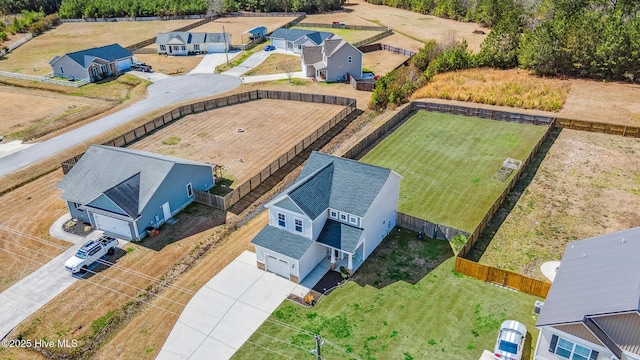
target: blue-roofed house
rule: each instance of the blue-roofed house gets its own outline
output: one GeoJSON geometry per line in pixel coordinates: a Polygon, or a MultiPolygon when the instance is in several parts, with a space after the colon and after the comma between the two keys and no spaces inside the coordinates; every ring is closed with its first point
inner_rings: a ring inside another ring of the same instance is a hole
{"type": "Polygon", "coordinates": [[[98,81],[110,76],[116,76],[130,69],[133,61],[133,56],[131,52],[118,44],[110,44],[112,45],[103,46],[65,54],[61,56],[56,56],[49,62],[54,76],[77,80],[89,79],[90,82],[98,81]]]}
{"type": "Polygon", "coordinates": [[[272,45],[277,49],[280,49],[296,53],[300,53],[305,46],[318,46],[327,39],[336,38],[337,36],[332,33],[326,32],[299,29],[279,28],[274,31],[269,37],[272,45]]]}
{"type": "Polygon", "coordinates": [[[334,268],[337,260],[346,260],[347,270],[352,272],[369,256],[396,224],[397,209],[401,176],[392,170],[313,151],[296,182],[281,194],[266,204],[269,211],[269,223],[250,242],[255,245],[258,267],[299,283],[325,258],[329,259],[334,268]]]}
{"type": "Polygon", "coordinates": [[[217,33],[191,32],[183,31],[181,32],[158,33],[156,39],[155,43],[158,54],[177,55],[183,55],[209,53],[222,53],[229,50],[231,45],[231,34],[227,33],[217,33]]]}
{"type": "Polygon", "coordinates": [[[91,224],[95,228],[122,239],[138,241],[145,236],[147,227],[157,228],[194,201],[194,190],[207,191],[214,185],[213,165],[137,150],[99,145],[92,145],[56,187],[64,191],[61,196],[66,202],[69,212],[74,219],[91,224]]]}

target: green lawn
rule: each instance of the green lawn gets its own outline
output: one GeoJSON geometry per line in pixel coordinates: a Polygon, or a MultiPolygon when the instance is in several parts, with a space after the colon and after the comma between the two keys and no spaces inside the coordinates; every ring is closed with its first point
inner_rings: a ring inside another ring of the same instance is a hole
{"type": "Polygon", "coordinates": [[[415,240],[415,234],[404,230],[399,238],[393,234],[386,239],[355,274],[354,279],[331,293],[312,308],[306,308],[286,300],[235,354],[233,359],[278,359],[282,358],[309,359],[314,358],[307,351],[316,347],[312,333],[319,333],[326,341],[322,349],[323,359],[353,359],[338,348],[345,349],[362,359],[478,359],[484,349],[493,350],[499,324],[506,319],[515,319],[525,323],[529,331],[524,350],[524,359],[530,359],[539,332],[534,327],[536,316],[532,314],[533,304],[539,298],[499,287],[474,279],[461,276],[453,271],[455,261],[447,242],[428,239],[424,241],[415,240]],[[404,272],[402,259],[413,257],[412,263],[421,258],[428,271],[416,282],[392,281],[387,281],[404,272]],[[390,284],[380,288],[357,284],[381,277],[377,263],[387,262],[387,279],[381,282],[390,284]],[[368,267],[370,261],[374,264],[368,267]]]}
{"type": "Polygon", "coordinates": [[[401,183],[399,211],[436,223],[445,225],[469,232],[473,231],[493,203],[504,189],[508,182],[496,182],[491,179],[507,157],[524,160],[547,129],[542,126],[525,125],[461,116],[420,111],[367,154],[361,161],[393,169],[404,177],[401,183]]]}
{"type": "Polygon", "coordinates": [[[297,29],[319,31],[332,33],[339,36],[349,43],[353,43],[361,41],[376,35],[381,32],[376,31],[364,30],[358,30],[335,28],[318,28],[299,26],[295,26],[291,29],[297,29]]]}

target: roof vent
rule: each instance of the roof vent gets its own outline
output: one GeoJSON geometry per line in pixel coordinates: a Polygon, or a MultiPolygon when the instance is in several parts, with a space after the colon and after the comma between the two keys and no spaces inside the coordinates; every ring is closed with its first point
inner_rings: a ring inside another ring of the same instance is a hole
{"type": "Polygon", "coordinates": [[[620,244],[622,244],[626,243],[625,237],[624,239],[623,237],[620,241],[620,244]]]}
{"type": "Polygon", "coordinates": [[[575,246],[573,243],[570,248],[572,250],[576,249],[575,248],[575,246]]]}
{"type": "Polygon", "coordinates": [[[583,259],[587,257],[587,254],[585,253],[583,253],[582,257],[583,259]]]}

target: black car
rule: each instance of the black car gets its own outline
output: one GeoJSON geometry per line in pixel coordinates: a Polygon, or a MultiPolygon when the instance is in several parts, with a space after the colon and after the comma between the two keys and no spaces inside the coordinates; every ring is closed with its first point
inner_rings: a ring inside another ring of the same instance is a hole
{"type": "Polygon", "coordinates": [[[132,64],[132,69],[135,70],[146,72],[150,72],[152,69],[152,67],[151,66],[141,62],[136,62],[132,64]]]}

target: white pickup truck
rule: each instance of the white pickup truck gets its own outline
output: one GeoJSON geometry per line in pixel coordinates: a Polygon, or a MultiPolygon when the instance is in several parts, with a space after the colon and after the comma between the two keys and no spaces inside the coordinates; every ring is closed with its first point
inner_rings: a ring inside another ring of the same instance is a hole
{"type": "Polygon", "coordinates": [[[118,243],[117,239],[105,235],[96,240],[92,240],[84,244],[76,253],[76,254],[65,262],[65,269],[73,273],[85,272],[91,264],[97,261],[106,254],[110,255],[114,254],[118,243]]]}

